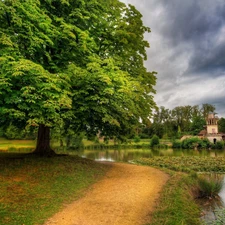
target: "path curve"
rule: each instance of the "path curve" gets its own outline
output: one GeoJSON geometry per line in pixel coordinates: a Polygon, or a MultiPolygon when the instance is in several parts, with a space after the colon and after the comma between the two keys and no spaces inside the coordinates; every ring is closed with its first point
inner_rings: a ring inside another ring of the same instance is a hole
{"type": "Polygon", "coordinates": [[[69,205],[62,211],[56,214],[45,223],[45,225],[142,225],[146,222],[149,222],[151,213],[153,210],[160,191],[168,179],[168,175],[157,169],[145,166],[119,163],[112,163],[110,169],[104,178],[92,186],[92,188],[87,192],[85,196],[69,205]]]}

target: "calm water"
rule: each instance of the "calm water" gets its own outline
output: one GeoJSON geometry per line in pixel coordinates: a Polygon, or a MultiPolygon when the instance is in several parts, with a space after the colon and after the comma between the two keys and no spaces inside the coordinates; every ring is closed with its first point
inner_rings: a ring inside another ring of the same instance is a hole
{"type": "Polygon", "coordinates": [[[123,162],[127,162],[138,159],[142,157],[149,158],[147,157],[158,156],[206,156],[211,157],[224,156],[225,158],[225,151],[217,150],[180,150],[166,149],[162,150],[144,149],[128,149],[122,150],[82,150],[75,153],[82,157],[92,159],[98,161],[108,161],[123,162]]]}

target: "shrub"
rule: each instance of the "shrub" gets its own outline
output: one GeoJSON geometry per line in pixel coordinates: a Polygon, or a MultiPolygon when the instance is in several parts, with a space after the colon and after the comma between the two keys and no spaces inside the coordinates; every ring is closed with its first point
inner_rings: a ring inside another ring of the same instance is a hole
{"type": "Polygon", "coordinates": [[[181,141],[176,141],[175,139],[172,143],[172,148],[181,148],[182,146],[182,145],[181,141]]]}
{"type": "Polygon", "coordinates": [[[224,142],[222,141],[217,141],[214,145],[210,146],[214,149],[224,149],[224,142]]]}
{"type": "Polygon", "coordinates": [[[201,143],[201,148],[210,148],[211,147],[211,143],[207,138],[203,138],[205,139],[202,139],[200,143],[201,143]]]}
{"type": "Polygon", "coordinates": [[[135,143],[141,142],[139,141],[141,140],[139,136],[135,136],[133,140],[134,140],[135,143]]]}
{"type": "Polygon", "coordinates": [[[197,137],[191,137],[193,138],[188,138],[182,141],[181,146],[183,149],[187,149],[202,148],[209,148],[211,144],[210,143],[208,139],[204,139],[202,140],[197,137]]]}
{"type": "Polygon", "coordinates": [[[160,141],[159,143],[159,137],[157,135],[153,135],[153,136],[150,141],[150,146],[153,147],[157,145],[159,145],[160,141]]]}

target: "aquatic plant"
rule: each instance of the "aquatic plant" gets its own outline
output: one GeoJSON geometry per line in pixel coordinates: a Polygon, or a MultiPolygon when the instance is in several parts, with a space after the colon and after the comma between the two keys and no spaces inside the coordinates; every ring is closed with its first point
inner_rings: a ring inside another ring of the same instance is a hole
{"type": "Polygon", "coordinates": [[[165,168],[177,171],[188,172],[188,173],[192,171],[199,172],[211,172],[224,173],[225,171],[225,162],[224,157],[208,157],[188,156],[164,156],[162,157],[158,156],[154,156],[156,157],[148,158],[141,158],[135,161],[138,163],[163,168],[165,168]]]}

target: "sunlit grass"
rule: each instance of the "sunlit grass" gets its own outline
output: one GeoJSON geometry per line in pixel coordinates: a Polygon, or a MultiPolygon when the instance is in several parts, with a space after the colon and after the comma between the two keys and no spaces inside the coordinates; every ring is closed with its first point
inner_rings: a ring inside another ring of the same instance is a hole
{"type": "Polygon", "coordinates": [[[91,184],[101,177],[108,168],[106,165],[96,163],[90,160],[79,158],[75,156],[58,157],[50,158],[37,158],[29,156],[22,158],[17,158],[22,156],[17,154],[16,158],[0,158],[0,224],[14,225],[23,224],[29,225],[42,224],[45,220],[56,212],[62,207],[64,203],[68,203],[83,195],[83,191],[91,184]]]}
{"type": "Polygon", "coordinates": [[[34,148],[36,144],[36,141],[34,140],[10,140],[2,138],[0,138],[0,150],[4,151],[7,150],[9,149],[7,148],[34,148]]]}
{"type": "Polygon", "coordinates": [[[194,201],[189,190],[192,185],[192,178],[186,175],[179,173],[173,173],[170,179],[164,187],[161,193],[159,202],[158,202],[155,210],[154,210],[151,223],[145,225],[163,225],[161,224],[168,225],[200,225],[202,224],[199,218],[200,216],[200,209],[194,201]]]}

